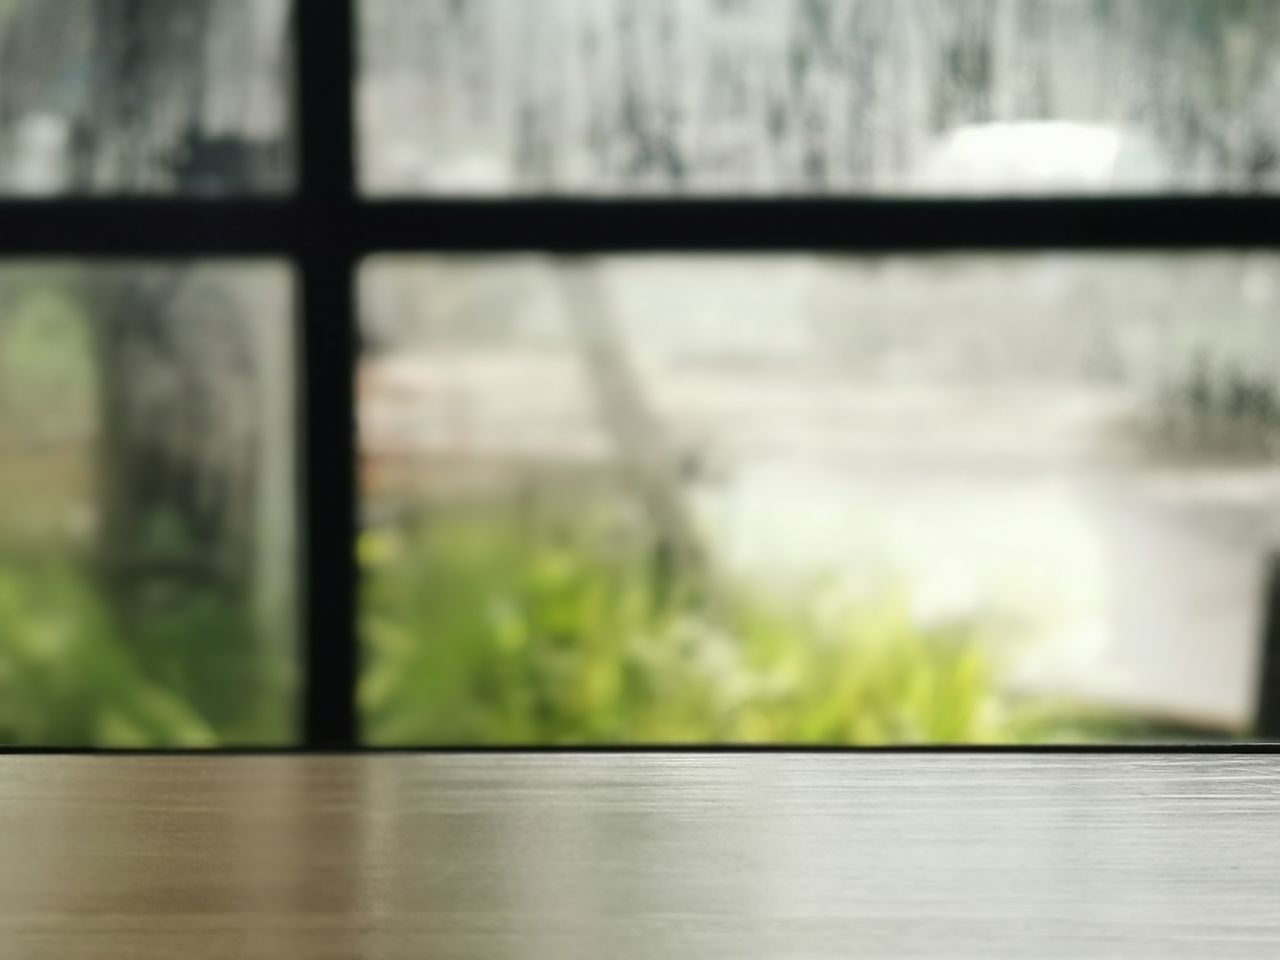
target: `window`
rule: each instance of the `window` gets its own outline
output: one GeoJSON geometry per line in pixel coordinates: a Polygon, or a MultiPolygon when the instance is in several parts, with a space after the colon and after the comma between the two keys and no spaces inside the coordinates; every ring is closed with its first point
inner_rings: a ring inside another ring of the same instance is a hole
{"type": "Polygon", "coordinates": [[[1275,118],[1280,109],[1280,77],[1274,67],[1280,36],[1280,9],[1265,0],[1101,0],[1075,3],[1052,0],[547,0],[534,4],[515,0],[366,0],[361,4],[360,183],[372,195],[873,195],[1204,193],[1273,191],[1280,182],[1280,153],[1275,118]]]}
{"type": "Polygon", "coordinates": [[[854,255],[682,253],[569,258],[526,254],[378,258],[364,267],[360,374],[366,735],[380,744],[600,741],[972,742],[1088,736],[1123,737],[1137,719],[1170,728],[1238,735],[1252,726],[1265,571],[1280,488],[1276,317],[1280,302],[1280,260],[1272,256],[1197,251],[854,255]],[[649,558],[673,553],[672,598],[657,597],[649,558]]]}
{"type": "Polygon", "coordinates": [[[173,746],[675,742],[920,743],[1275,736],[1275,538],[1280,200],[1280,15],[1269,0],[547,0],[0,0],[0,642],[0,739],[39,745],[173,746]]]}
{"type": "Polygon", "coordinates": [[[208,746],[224,743],[280,745],[296,738],[296,654],[294,643],[293,423],[287,270],[279,264],[200,262],[194,265],[7,261],[0,269],[0,439],[4,465],[0,478],[0,719],[0,741],[33,744],[95,744],[113,746],[208,746]]]}
{"type": "Polygon", "coordinates": [[[68,194],[137,195],[280,193],[291,187],[291,126],[287,109],[291,60],[287,0],[7,0],[0,10],[0,194],[34,197],[68,194]]]}

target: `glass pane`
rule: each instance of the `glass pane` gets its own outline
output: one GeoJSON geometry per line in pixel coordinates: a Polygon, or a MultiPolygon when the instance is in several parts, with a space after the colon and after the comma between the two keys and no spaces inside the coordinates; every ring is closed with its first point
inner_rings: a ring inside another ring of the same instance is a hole
{"type": "Polygon", "coordinates": [[[0,0],[0,194],[39,196],[81,193],[185,193],[278,192],[291,185],[289,102],[290,39],[287,27],[288,0],[0,0]]]}
{"type": "Polygon", "coordinates": [[[375,744],[750,741],[798,743],[1021,742],[1247,737],[1254,716],[1267,561],[1280,533],[1280,257],[1255,255],[1103,255],[1056,253],[865,258],[808,256],[434,257],[380,259],[365,268],[359,389],[363,502],[362,711],[375,744]]]}
{"type": "Polygon", "coordinates": [[[569,0],[362,0],[361,177],[368,193],[557,194],[931,194],[1246,192],[1276,190],[1280,176],[1280,3],[1263,0],[569,0]]]}
{"type": "Polygon", "coordinates": [[[293,441],[290,278],[285,266],[272,264],[100,265],[12,262],[0,265],[0,680],[0,744],[144,747],[285,744],[295,740],[293,441]]]}

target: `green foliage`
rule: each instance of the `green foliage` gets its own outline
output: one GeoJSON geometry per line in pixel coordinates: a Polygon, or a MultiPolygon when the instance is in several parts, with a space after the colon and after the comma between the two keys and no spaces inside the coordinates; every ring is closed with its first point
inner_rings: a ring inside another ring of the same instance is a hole
{"type": "Polygon", "coordinates": [[[125,616],[119,603],[108,603],[97,581],[73,563],[44,559],[20,565],[0,563],[0,744],[153,748],[287,743],[290,737],[293,700],[289,695],[290,664],[262,649],[243,604],[207,588],[153,582],[141,594],[131,615],[125,616]]]}
{"type": "Polygon", "coordinates": [[[362,631],[367,657],[360,694],[368,738],[375,744],[765,743],[854,744],[1006,742],[1024,738],[1019,709],[999,693],[1001,627],[995,620],[924,627],[912,617],[909,594],[892,583],[855,599],[815,587],[792,599],[771,597],[740,584],[720,584],[713,605],[696,602],[686,584],[661,593],[641,551],[608,524],[582,514],[559,526],[489,510],[443,514],[415,528],[369,532],[360,543],[366,577],[362,631]]]}
{"type": "Polygon", "coordinates": [[[0,742],[27,745],[95,745],[119,747],[212,746],[218,741],[215,733],[196,712],[161,684],[148,677],[118,641],[107,610],[85,578],[69,567],[46,564],[33,568],[0,567],[0,742]]]}
{"type": "MultiPolygon", "coordinates": [[[[853,598],[816,586],[788,599],[722,585],[713,604],[698,602],[686,585],[659,591],[645,554],[612,526],[584,516],[560,526],[489,511],[451,515],[420,527],[366,534],[359,547],[366,574],[363,635],[367,661],[359,694],[370,744],[794,743],[801,744],[980,743],[1179,739],[1178,732],[1060,704],[1018,703],[999,693],[1009,625],[993,619],[923,627],[912,618],[909,594],[890,583],[853,598]]],[[[126,629],[91,578],[71,563],[0,564],[0,744],[189,747],[283,742],[289,731],[288,662],[249,648],[254,635],[238,605],[216,592],[160,585],[147,592],[134,629],[126,629]]],[[[1180,739],[1204,739],[1192,730],[1180,739]]]]}
{"type": "Polygon", "coordinates": [[[129,649],[146,674],[182,700],[213,732],[218,742],[240,745],[271,745],[289,741],[294,702],[290,695],[291,666],[268,649],[260,632],[255,628],[245,602],[228,590],[204,585],[158,581],[141,591],[129,618],[129,649]]]}

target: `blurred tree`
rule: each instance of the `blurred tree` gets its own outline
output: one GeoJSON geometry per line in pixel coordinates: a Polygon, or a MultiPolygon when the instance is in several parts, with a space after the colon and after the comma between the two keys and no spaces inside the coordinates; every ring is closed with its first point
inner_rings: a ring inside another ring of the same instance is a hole
{"type": "MultiPolygon", "coordinates": [[[[281,564],[279,550],[263,550],[265,488],[287,487],[290,423],[270,380],[290,367],[271,342],[278,325],[262,322],[252,280],[233,290],[225,277],[199,267],[165,266],[75,272],[75,285],[92,342],[98,415],[96,568],[112,613],[140,668],[187,700],[221,734],[244,739],[282,736],[279,726],[265,733],[254,692],[275,679],[264,669],[262,626],[283,627],[281,616],[263,617],[259,599],[281,576],[266,567],[281,564]]],[[[6,118],[33,117],[64,136],[50,140],[58,174],[23,192],[175,192],[188,194],[271,188],[281,183],[288,143],[281,118],[252,100],[266,86],[269,99],[283,100],[283,20],[266,30],[254,19],[284,11],[282,4],[235,0],[82,0],[54,3],[13,0],[0,10],[0,48],[22,57],[16,67],[0,63],[0,186],[3,182],[6,118]],[[34,59],[20,48],[25,39],[42,54],[34,59]]],[[[10,165],[20,176],[31,163],[10,165]]]]}

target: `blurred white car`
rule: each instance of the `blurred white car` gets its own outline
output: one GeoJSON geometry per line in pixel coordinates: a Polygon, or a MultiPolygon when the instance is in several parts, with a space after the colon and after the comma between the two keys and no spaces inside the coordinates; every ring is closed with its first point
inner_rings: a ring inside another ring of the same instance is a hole
{"type": "Polygon", "coordinates": [[[1067,193],[1148,193],[1169,187],[1174,174],[1166,155],[1152,139],[1136,132],[1103,125],[1058,121],[973,124],[959,127],[942,137],[915,171],[911,185],[917,192],[954,194],[1067,193]]]}

